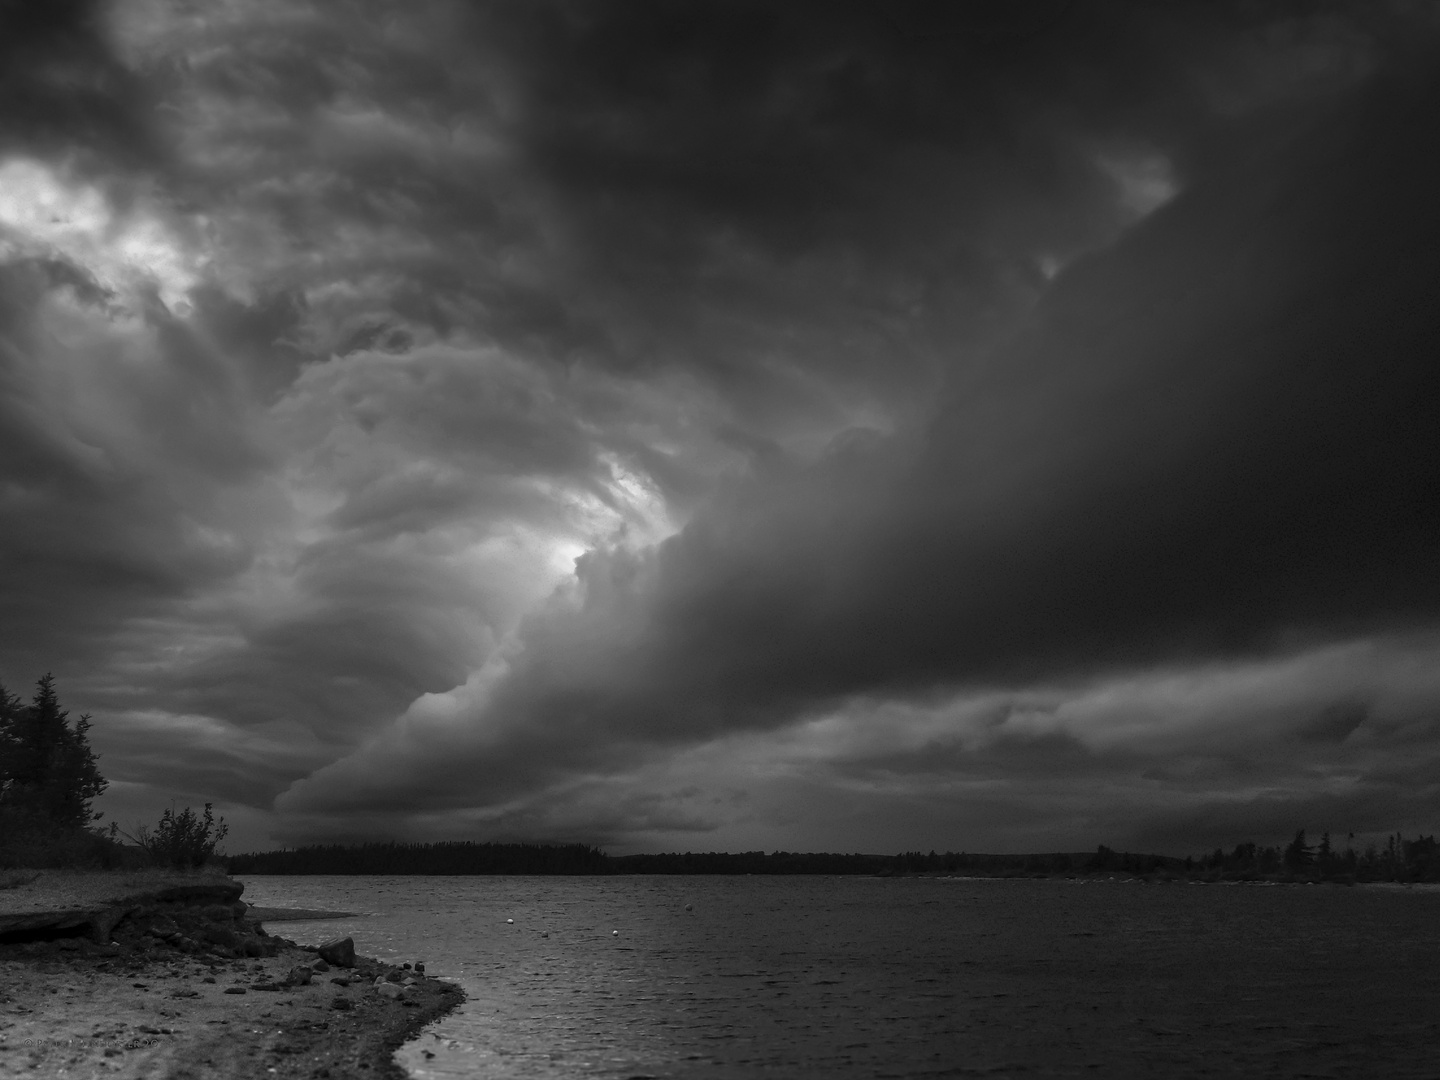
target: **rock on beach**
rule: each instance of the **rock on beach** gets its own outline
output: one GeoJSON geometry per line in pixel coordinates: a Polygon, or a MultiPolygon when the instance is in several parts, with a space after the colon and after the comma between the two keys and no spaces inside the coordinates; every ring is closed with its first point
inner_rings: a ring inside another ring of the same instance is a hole
{"type": "Polygon", "coordinates": [[[355,966],[356,955],[353,939],[348,937],[338,938],[320,945],[317,951],[321,960],[331,965],[348,968],[355,966]]]}

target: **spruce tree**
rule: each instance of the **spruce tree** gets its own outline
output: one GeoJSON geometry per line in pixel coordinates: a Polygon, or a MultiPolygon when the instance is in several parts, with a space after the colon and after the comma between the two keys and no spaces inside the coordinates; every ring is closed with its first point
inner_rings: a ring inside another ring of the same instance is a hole
{"type": "Polygon", "coordinates": [[[10,805],[15,784],[15,774],[22,751],[16,728],[23,705],[20,699],[0,684],[0,811],[10,805]]]}
{"type": "Polygon", "coordinates": [[[1284,862],[1286,867],[1293,872],[1299,872],[1310,866],[1314,857],[1314,850],[1308,845],[1305,830],[1301,829],[1297,833],[1294,839],[1284,852],[1284,862]]]}
{"type": "Polygon", "coordinates": [[[101,817],[91,810],[91,802],[108,784],[99,772],[96,757],[88,744],[89,716],[83,714],[72,727],[68,711],[61,708],[52,675],[47,674],[38,681],[36,693],[27,707],[0,686],[0,806],[10,812],[68,829],[80,829],[101,817]]]}

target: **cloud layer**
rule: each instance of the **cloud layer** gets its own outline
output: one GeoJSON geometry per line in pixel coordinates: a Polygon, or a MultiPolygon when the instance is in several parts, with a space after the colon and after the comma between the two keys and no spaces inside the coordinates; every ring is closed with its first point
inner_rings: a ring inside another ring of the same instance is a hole
{"type": "Polygon", "coordinates": [[[1436,317],[1428,288],[1438,272],[1435,21],[1403,3],[1348,14],[1255,12],[1242,5],[1006,5],[986,13],[839,5],[409,5],[217,4],[58,5],[0,38],[31,43],[6,70],[11,100],[41,103],[0,113],[0,562],[0,673],[12,686],[54,668],[71,704],[89,711],[122,822],[171,797],[216,800],[244,825],[243,847],[330,837],[556,837],[630,846],[925,847],[1212,844],[1309,824],[1347,831],[1433,827],[1437,574],[1436,317]]]}

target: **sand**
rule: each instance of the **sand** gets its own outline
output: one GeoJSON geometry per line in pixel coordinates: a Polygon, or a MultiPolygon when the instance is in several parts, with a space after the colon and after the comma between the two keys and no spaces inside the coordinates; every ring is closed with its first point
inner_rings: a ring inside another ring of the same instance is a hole
{"type": "MultiPolygon", "coordinates": [[[[71,936],[0,944],[0,1077],[214,1078],[323,1077],[378,1077],[399,1080],[407,1075],[393,1060],[393,1049],[463,1001],[463,993],[454,985],[360,957],[352,969],[336,967],[314,975],[310,984],[281,986],[297,965],[314,965],[317,955],[279,937],[260,935],[275,955],[226,959],[209,952],[184,951],[149,934],[142,914],[118,923],[108,944],[96,944],[81,926],[71,936]],[[416,980],[398,1000],[387,998],[372,984],[388,974],[416,980]]],[[[0,893],[0,907],[35,907],[34,895],[23,900],[0,893]]],[[[150,880],[123,883],[122,893],[156,886],[150,880]]],[[[255,921],[247,915],[234,924],[254,936],[255,921]]],[[[95,886],[97,899],[111,899],[116,890],[95,886]]],[[[78,893],[66,891],[64,907],[74,906],[78,893]]]]}

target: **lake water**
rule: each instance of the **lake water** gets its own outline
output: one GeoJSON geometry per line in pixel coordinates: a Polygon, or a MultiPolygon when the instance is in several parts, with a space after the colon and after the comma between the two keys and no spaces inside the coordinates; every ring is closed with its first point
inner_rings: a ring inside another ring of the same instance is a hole
{"type": "Polygon", "coordinates": [[[400,1060],[417,1077],[571,1078],[912,1077],[1099,1076],[1440,1077],[1440,891],[1433,887],[1211,886],[1039,880],[830,877],[256,877],[245,877],[245,898],[254,904],[364,911],[358,919],[273,925],[271,931],[307,944],[350,933],[362,953],[397,962],[424,960],[428,972],[462,983],[470,1001],[401,1051],[400,1060]]]}

